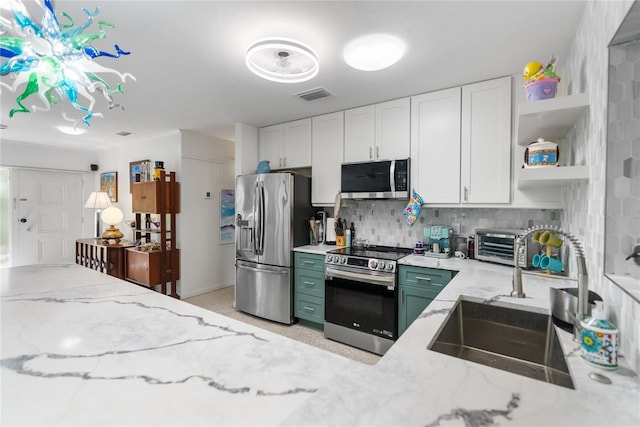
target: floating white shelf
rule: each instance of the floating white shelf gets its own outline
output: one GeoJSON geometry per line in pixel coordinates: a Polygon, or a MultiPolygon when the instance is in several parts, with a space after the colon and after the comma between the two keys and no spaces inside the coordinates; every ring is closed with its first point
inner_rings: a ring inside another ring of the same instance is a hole
{"type": "Polygon", "coordinates": [[[544,100],[526,102],[518,105],[517,143],[521,146],[525,146],[541,137],[547,140],[556,142],[565,137],[585,111],[589,109],[588,94],[576,94],[544,100]]]}
{"type": "Polygon", "coordinates": [[[564,167],[550,167],[530,168],[520,169],[518,172],[518,188],[553,186],[560,186],[589,180],[589,166],[566,166],[564,167]]]}

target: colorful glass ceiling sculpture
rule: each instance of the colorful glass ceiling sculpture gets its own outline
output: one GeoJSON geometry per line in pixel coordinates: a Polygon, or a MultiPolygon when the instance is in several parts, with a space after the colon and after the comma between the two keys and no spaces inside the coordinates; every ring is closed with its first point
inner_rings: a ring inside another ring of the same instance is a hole
{"type": "Polygon", "coordinates": [[[20,93],[16,99],[17,107],[8,112],[10,117],[19,112],[28,113],[32,110],[23,104],[35,94],[41,103],[30,107],[35,111],[49,111],[54,104],[63,104],[63,118],[74,123],[79,121],[64,112],[64,103],[68,102],[83,115],[82,120],[86,126],[90,126],[90,119],[94,116],[102,117],[102,113],[94,113],[95,98],[93,94],[97,91],[103,95],[110,109],[121,106],[113,102],[113,94],[124,93],[120,83],[124,83],[127,77],[135,80],[134,76],[98,64],[95,59],[101,57],[116,59],[130,53],[123,50],[115,43],[115,52],[102,51],[91,44],[95,41],[106,38],[105,28],[116,28],[113,24],[101,20],[97,20],[97,31],[84,33],[94,24],[94,19],[100,12],[98,7],[92,12],[85,8],[82,9],[87,18],[86,22],[74,27],[72,16],[62,11],[60,22],[56,16],[51,0],[39,0],[35,2],[44,11],[40,26],[32,18],[21,0],[2,0],[2,8],[9,8],[12,14],[13,21],[0,16],[0,57],[2,61],[0,68],[0,88],[6,88],[15,93],[20,93]],[[112,74],[121,79],[114,86],[98,75],[112,74]]]}

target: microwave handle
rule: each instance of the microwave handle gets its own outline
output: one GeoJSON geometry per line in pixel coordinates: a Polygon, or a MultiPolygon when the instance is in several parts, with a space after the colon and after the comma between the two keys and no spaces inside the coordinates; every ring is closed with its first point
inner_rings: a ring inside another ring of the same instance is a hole
{"type": "Polygon", "coordinates": [[[396,161],[394,160],[391,161],[390,170],[390,188],[392,192],[396,191],[395,178],[395,169],[396,161]]]}

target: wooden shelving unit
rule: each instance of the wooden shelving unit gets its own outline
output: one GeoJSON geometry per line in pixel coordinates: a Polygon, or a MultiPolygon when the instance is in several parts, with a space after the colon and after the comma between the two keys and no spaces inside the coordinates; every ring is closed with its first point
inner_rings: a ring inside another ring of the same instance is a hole
{"type": "Polygon", "coordinates": [[[152,235],[157,236],[159,245],[156,249],[146,250],[139,248],[127,248],[126,263],[126,280],[150,287],[160,285],[163,295],[169,290],[169,295],[175,298],[180,298],[177,292],[177,281],[179,277],[179,251],[176,245],[176,215],[179,211],[179,184],[176,180],[175,171],[167,174],[163,171],[158,181],[137,182],[133,184],[132,199],[132,209],[135,214],[136,229],[134,231],[136,240],[144,238],[146,242],[150,242],[152,235]],[[159,225],[154,230],[148,220],[150,214],[159,215],[159,225]]]}

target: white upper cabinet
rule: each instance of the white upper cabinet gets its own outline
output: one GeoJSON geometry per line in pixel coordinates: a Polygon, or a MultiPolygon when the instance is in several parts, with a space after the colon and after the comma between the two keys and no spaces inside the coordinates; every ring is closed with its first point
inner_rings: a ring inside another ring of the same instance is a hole
{"type": "Polygon", "coordinates": [[[422,197],[425,203],[460,203],[460,179],[461,91],[459,87],[411,97],[411,184],[422,197]]]}
{"type": "Polygon", "coordinates": [[[377,104],[375,107],[375,130],[375,151],[374,155],[376,160],[392,160],[409,158],[410,154],[410,97],[377,104]]]}
{"type": "Polygon", "coordinates": [[[273,170],[282,167],[282,158],[284,138],[284,129],[282,124],[281,124],[260,128],[259,133],[259,161],[265,160],[270,162],[270,166],[273,170]]]}
{"type": "Polygon", "coordinates": [[[341,190],[341,165],[343,161],[344,137],[344,113],[342,111],[334,113],[318,116],[312,118],[312,205],[334,205],[336,193],[341,190]]]}
{"type": "Polygon", "coordinates": [[[311,119],[307,118],[282,124],[261,128],[259,134],[260,140],[259,144],[260,160],[269,160],[272,169],[311,167],[311,119]]]}
{"type": "Polygon", "coordinates": [[[300,120],[289,122],[284,124],[284,149],[283,153],[284,167],[289,168],[293,168],[310,167],[312,163],[311,142],[312,144],[311,118],[307,118],[300,120]]]}
{"type": "Polygon", "coordinates": [[[352,109],[344,111],[345,116],[344,159],[345,163],[366,161],[389,160],[408,158],[410,154],[410,97],[352,109]]]}
{"type": "Polygon", "coordinates": [[[374,160],[375,132],[375,105],[370,105],[344,111],[344,162],[347,163],[374,160]]]}
{"type": "Polygon", "coordinates": [[[503,78],[462,86],[461,167],[461,203],[509,203],[511,190],[511,76],[503,78]]]}
{"type": "Polygon", "coordinates": [[[411,97],[411,183],[427,204],[471,204],[480,205],[509,203],[511,190],[511,88],[510,77],[503,78],[411,97]]]}

